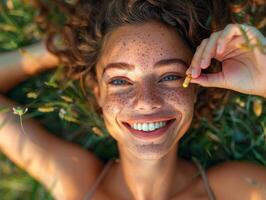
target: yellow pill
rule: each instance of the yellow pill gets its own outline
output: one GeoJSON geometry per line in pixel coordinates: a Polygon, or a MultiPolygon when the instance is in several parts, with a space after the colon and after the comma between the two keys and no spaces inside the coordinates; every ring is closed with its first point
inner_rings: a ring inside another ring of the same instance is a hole
{"type": "Polygon", "coordinates": [[[192,79],[191,74],[188,74],[185,79],[182,86],[185,88],[187,88],[189,85],[189,83],[191,80],[192,79]]]}

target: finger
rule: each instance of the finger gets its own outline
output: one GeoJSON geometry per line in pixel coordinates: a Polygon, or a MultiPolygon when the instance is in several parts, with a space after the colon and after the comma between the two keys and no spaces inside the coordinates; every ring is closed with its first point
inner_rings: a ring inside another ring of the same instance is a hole
{"type": "Polygon", "coordinates": [[[254,27],[248,25],[242,24],[228,24],[222,32],[220,36],[217,41],[217,48],[216,53],[218,54],[222,54],[225,48],[225,47],[234,37],[239,36],[240,36],[245,39],[248,44],[251,43],[256,42],[256,36],[260,35],[259,34],[259,31],[254,27]]]}
{"type": "Polygon", "coordinates": [[[187,71],[186,72],[187,76],[189,74],[191,74],[193,78],[196,78],[201,72],[200,64],[200,60],[202,52],[203,51],[205,47],[208,42],[208,39],[203,39],[205,40],[202,40],[201,44],[197,47],[196,51],[192,59],[191,64],[187,71]]]}
{"type": "Polygon", "coordinates": [[[202,74],[197,78],[192,78],[190,82],[198,84],[204,87],[213,87],[226,88],[226,83],[224,77],[223,72],[217,72],[219,73],[207,74],[202,74]]]}
{"type": "Polygon", "coordinates": [[[241,31],[238,24],[228,24],[224,29],[220,35],[220,36],[217,41],[217,48],[216,53],[218,54],[222,54],[225,48],[225,45],[231,40],[233,36],[241,35],[241,31]]]}
{"type": "Polygon", "coordinates": [[[221,33],[221,31],[217,32],[216,32],[211,35],[208,42],[203,51],[201,56],[201,60],[200,65],[201,69],[206,69],[210,65],[211,59],[215,57],[216,52],[217,40],[219,37],[221,33]]]}

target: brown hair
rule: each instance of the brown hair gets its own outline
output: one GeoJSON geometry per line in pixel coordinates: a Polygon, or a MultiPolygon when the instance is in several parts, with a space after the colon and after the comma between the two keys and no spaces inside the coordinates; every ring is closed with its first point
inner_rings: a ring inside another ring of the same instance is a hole
{"type": "MultiPolygon", "coordinates": [[[[35,0],[34,4],[40,10],[37,21],[43,29],[47,31],[47,46],[48,50],[57,55],[62,63],[70,67],[68,75],[74,75],[82,80],[87,77],[94,82],[95,72],[95,67],[101,53],[101,49],[105,39],[115,28],[127,24],[132,24],[143,23],[152,20],[156,20],[174,28],[189,46],[194,51],[204,38],[208,38],[211,33],[222,29],[229,23],[236,22],[234,14],[245,10],[247,14],[249,8],[260,3],[260,1],[244,1],[240,4],[234,4],[226,0],[217,0],[213,1],[209,0],[77,0],[67,1],[68,3],[58,0],[54,0],[50,4],[42,0],[35,0]],[[48,19],[51,12],[55,6],[65,15],[65,20],[62,27],[48,19]],[[54,38],[59,35],[63,40],[66,48],[60,48],[55,45],[54,38]]],[[[221,88],[215,98],[210,97],[216,93],[210,92],[206,97],[206,90],[202,89],[200,93],[205,93],[201,95],[203,99],[199,96],[199,102],[196,106],[196,117],[200,116],[200,108],[207,102],[213,104],[212,100],[214,99],[216,104],[220,105],[218,99],[224,99],[225,94],[221,88]]],[[[214,62],[212,69],[207,69],[207,71],[212,70],[219,70],[220,66],[214,62]]],[[[237,19],[241,22],[247,22],[247,19],[237,19]]]]}

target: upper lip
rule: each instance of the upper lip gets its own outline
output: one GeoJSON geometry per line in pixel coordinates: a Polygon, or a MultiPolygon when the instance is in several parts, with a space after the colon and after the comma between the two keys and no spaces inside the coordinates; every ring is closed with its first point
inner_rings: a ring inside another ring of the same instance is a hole
{"type": "Polygon", "coordinates": [[[162,121],[166,121],[171,120],[176,118],[172,116],[142,116],[140,117],[134,118],[122,121],[125,123],[127,123],[131,125],[135,123],[149,123],[162,121]]]}

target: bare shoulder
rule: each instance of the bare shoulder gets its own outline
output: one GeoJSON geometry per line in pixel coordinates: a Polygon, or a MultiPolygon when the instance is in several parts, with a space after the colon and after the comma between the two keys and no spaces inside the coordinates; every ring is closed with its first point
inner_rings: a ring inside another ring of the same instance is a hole
{"type": "Polygon", "coordinates": [[[249,162],[243,161],[231,161],[229,162],[222,163],[208,169],[207,173],[210,185],[216,196],[218,200],[220,199],[235,200],[248,200],[252,199],[261,200],[266,200],[266,167],[261,165],[249,162]]]}
{"type": "Polygon", "coordinates": [[[50,185],[55,188],[51,188],[53,195],[58,199],[81,199],[89,191],[91,187],[94,183],[101,171],[104,166],[101,160],[95,155],[90,151],[83,149],[77,145],[69,142],[65,142],[60,145],[56,150],[53,157],[52,162],[52,166],[55,178],[53,183],[50,185]]]}

